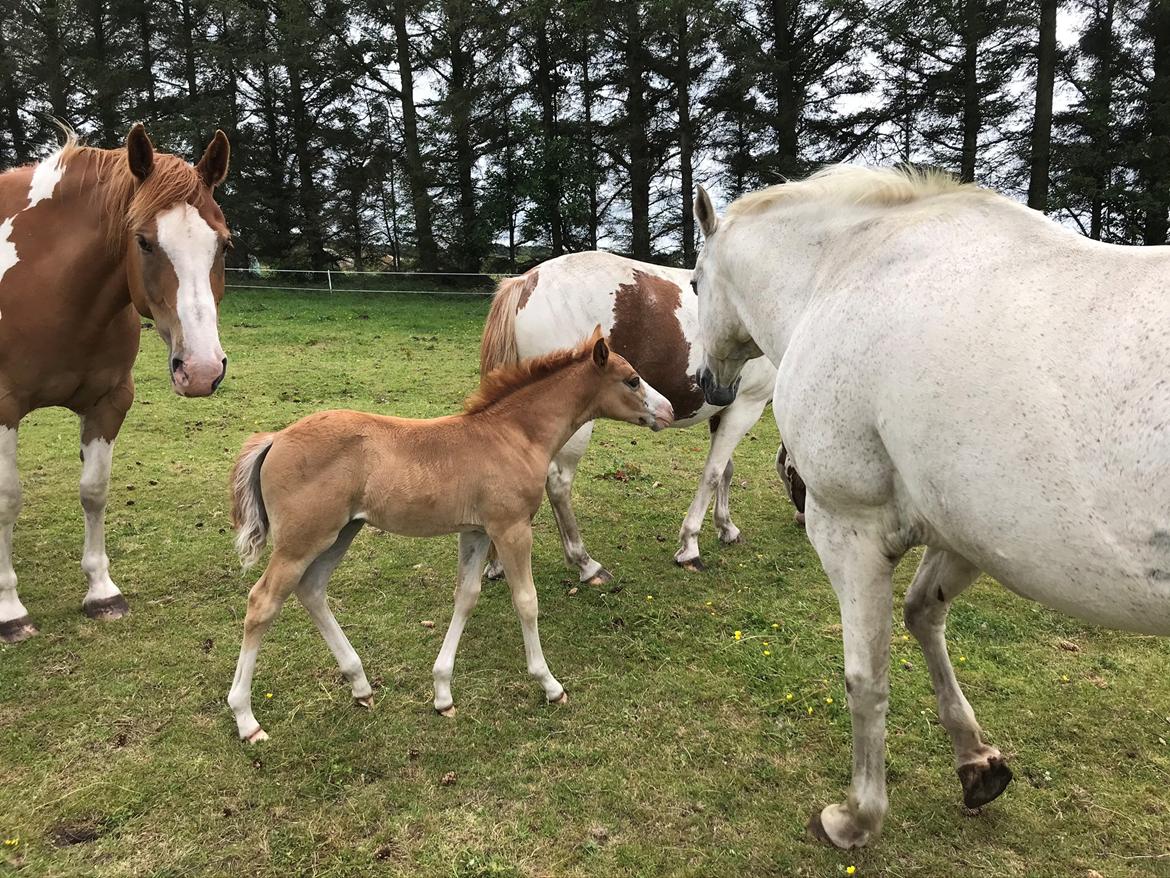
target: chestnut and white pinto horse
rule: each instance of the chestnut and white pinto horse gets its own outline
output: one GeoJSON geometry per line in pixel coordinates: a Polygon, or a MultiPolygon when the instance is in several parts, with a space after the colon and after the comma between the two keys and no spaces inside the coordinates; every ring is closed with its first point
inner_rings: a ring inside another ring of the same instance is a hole
{"type": "Polygon", "coordinates": [[[106,150],[80,146],[71,135],[64,146],[39,164],[0,174],[0,641],[17,642],[37,632],[17,593],[12,557],[13,526],[22,505],[17,463],[17,426],[34,409],[53,406],[67,407],[81,416],[81,503],[85,516],[85,539],[81,565],[89,585],[82,607],[90,617],[110,619],[126,615],[129,605],[110,577],[104,537],[104,520],[113,444],[134,397],[132,369],[140,343],[140,315],[154,320],[169,349],[167,366],[175,392],[183,396],[207,396],[215,390],[227,369],[217,330],[218,303],[223,293],[223,255],[231,237],[212,193],[227,175],[230,145],[222,131],[217,132],[196,167],[173,155],[157,153],[140,123],[130,130],[124,149],[106,150]]]}
{"type": "MultiPolygon", "coordinates": [[[[500,283],[485,328],[481,353],[481,375],[501,365],[580,343],[600,323],[614,348],[671,402],[676,415],[675,428],[710,421],[711,445],[700,481],[681,528],[675,562],[689,571],[703,570],[697,538],[714,494],[714,520],[723,544],[739,542],[741,533],[729,516],[729,497],[734,449],[759,418],[771,396],[776,369],[765,359],[757,359],[745,368],[737,398],[728,406],[707,405],[694,377],[702,361],[702,350],[697,343],[697,305],[690,288],[691,271],[645,263],[602,251],[588,251],[550,259],[519,277],[500,283]]],[[[594,428],[590,421],[579,429],[552,460],[545,487],[560,531],[566,563],[577,570],[581,581],[600,585],[613,577],[586,549],[571,503],[572,482],[594,428]]],[[[493,561],[488,576],[499,576],[499,564],[493,561]]]]}
{"type": "Polygon", "coordinates": [[[943,630],[950,602],[985,571],[1014,592],[1094,623],[1138,632],[1170,633],[1170,248],[1126,248],[1086,240],[1007,198],[933,174],[841,167],[739,199],[720,220],[702,191],[695,210],[707,241],[696,269],[702,342],[708,354],[701,381],[722,401],[745,363],[762,353],[780,365],[772,404],[780,431],[807,487],[807,530],[840,602],[847,692],[853,727],[853,782],[847,800],[815,814],[809,828],[842,849],[863,845],[879,831],[887,808],[884,759],[894,566],[912,545],[928,546],[905,602],[905,622],[922,646],[969,807],[982,805],[1001,793],[1012,777],[998,750],[987,744],[948,659],[943,630]]]}

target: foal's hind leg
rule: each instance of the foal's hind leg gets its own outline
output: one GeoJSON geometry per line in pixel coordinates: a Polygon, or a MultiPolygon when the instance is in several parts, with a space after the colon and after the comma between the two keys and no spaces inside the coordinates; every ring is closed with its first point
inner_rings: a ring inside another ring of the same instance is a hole
{"type": "Polygon", "coordinates": [[[17,465],[17,430],[15,426],[7,427],[0,422],[0,641],[11,643],[22,641],[36,634],[37,630],[20,599],[17,592],[17,580],[12,561],[12,542],[13,526],[21,507],[21,489],[17,465]]]}
{"type": "Polygon", "coordinates": [[[292,557],[277,549],[273,553],[266,570],[249,593],[242,645],[231,689],[227,699],[235,717],[240,738],[251,743],[267,739],[267,735],[260,726],[253,713],[251,702],[251,685],[260,643],[290,593],[296,588],[315,554],[307,558],[292,557]]]}
{"type": "Polygon", "coordinates": [[[359,657],[339,625],[329,607],[326,596],[326,590],[329,579],[362,526],[362,520],[353,520],[342,529],[333,545],[319,556],[306,570],[296,590],[298,598],[310,616],[334,656],[343,675],[350,684],[354,699],[363,706],[368,708],[373,706],[372,690],[359,657]]]}
{"type": "Polygon", "coordinates": [[[445,716],[453,716],[455,711],[450,688],[455,656],[463,629],[478,600],[481,588],[481,570],[491,542],[483,531],[462,532],[459,537],[459,565],[452,620],[444,638],[440,652],[433,667],[434,693],[434,704],[436,711],[445,716]]]}
{"type": "Polygon", "coordinates": [[[938,701],[940,721],[951,737],[958,772],[963,788],[965,805],[970,808],[980,807],[1000,795],[1012,779],[1012,774],[998,750],[984,743],[973,711],[962,692],[947,653],[945,638],[945,622],[952,601],[975,581],[980,570],[960,556],[945,550],[928,547],[905,599],[904,616],[907,627],[920,643],[931,677],[932,685],[938,701]]]}

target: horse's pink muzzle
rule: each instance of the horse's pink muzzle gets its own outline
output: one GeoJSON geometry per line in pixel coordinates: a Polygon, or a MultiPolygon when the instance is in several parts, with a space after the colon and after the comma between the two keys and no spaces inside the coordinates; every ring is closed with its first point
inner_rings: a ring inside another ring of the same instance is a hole
{"type": "Polygon", "coordinates": [[[172,358],[171,364],[172,384],[176,394],[187,397],[206,397],[214,393],[226,375],[227,357],[222,355],[219,360],[203,359],[195,359],[187,360],[176,357],[172,358]]]}
{"type": "Polygon", "coordinates": [[[654,416],[655,422],[652,429],[656,432],[670,426],[673,422],[675,418],[674,412],[671,403],[664,399],[662,403],[657,406],[654,411],[654,416]]]}

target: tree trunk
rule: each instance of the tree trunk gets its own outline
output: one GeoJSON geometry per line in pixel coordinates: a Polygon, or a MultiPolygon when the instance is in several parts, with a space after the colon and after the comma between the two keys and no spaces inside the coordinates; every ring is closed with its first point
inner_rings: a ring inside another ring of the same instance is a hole
{"type": "Polygon", "coordinates": [[[95,99],[99,129],[99,135],[105,147],[113,147],[118,138],[116,115],[114,105],[115,96],[109,71],[110,65],[107,46],[106,15],[106,0],[90,0],[90,11],[92,35],[91,52],[92,59],[99,73],[96,77],[95,99]]]}
{"type": "Polygon", "coordinates": [[[631,255],[636,259],[648,260],[652,256],[649,212],[651,175],[648,136],[649,121],[646,103],[643,63],[645,51],[637,3],[629,3],[624,57],[627,100],[625,125],[628,152],[631,214],[631,255]]]}
{"type": "Polygon", "coordinates": [[[557,87],[555,65],[552,58],[546,16],[541,16],[536,33],[536,59],[537,72],[536,81],[541,114],[541,123],[544,154],[544,184],[541,188],[545,203],[543,207],[550,225],[550,234],[553,257],[564,253],[563,222],[560,209],[562,194],[559,141],[556,108],[556,97],[557,87]]]}
{"type": "Polygon", "coordinates": [[[188,118],[192,152],[200,150],[204,144],[205,134],[201,120],[201,115],[196,109],[199,96],[199,88],[194,40],[194,17],[191,5],[192,0],[181,0],[181,14],[180,41],[184,64],[183,68],[188,101],[186,114],[188,118]]]}
{"type": "Polygon", "coordinates": [[[964,6],[963,59],[962,67],[964,103],[962,126],[962,147],[960,167],[960,179],[964,182],[974,182],[976,173],[979,134],[982,126],[978,74],[979,49],[982,38],[984,12],[982,0],[966,0],[964,6]]]}
{"type": "Polygon", "coordinates": [[[1101,24],[1102,32],[1101,47],[1092,88],[1093,97],[1090,116],[1093,122],[1092,151],[1095,166],[1093,175],[1094,187],[1090,203],[1090,239],[1101,240],[1103,232],[1106,197],[1112,174],[1112,157],[1111,140],[1113,135],[1110,127],[1113,91],[1113,66],[1115,51],[1114,28],[1115,0],[1106,0],[1104,20],[1101,24]]]}
{"type": "Polygon", "coordinates": [[[15,66],[2,32],[0,30],[0,95],[2,99],[0,106],[4,125],[10,136],[13,156],[11,161],[6,157],[0,157],[0,166],[6,167],[26,164],[29,160],[27,139],[22,119],[20,118],[18,95],[11,65],[15,66]]]}
{"type": "Polygon", "coordinates": [[[137,4],[137,14],[139,30],[140,48],[140,61],[141,71],[146,91],[146,112],[149,119],[153,120],[155,116],[156,104],[155,77],[153,67],[154,55],[152,46],[153,28],[151,17],[151,0],[140,0],[137,4]]]}
{"type": "Polygon", "coordinates": [[[682,207],[681,216],[683,268],[693,268],[695,260],[695,235],[693,209],[693,158],[692,125],[690,102],[691,72],[688,11],[688,2],[679,2],[676,27],[678,51],[676,78],[677,102],[682,207]]]}
{"type": "Polygon", "coordinates": [[[583,38],[582,65],[582,94],[584,125],[583,133],[586,151],[588,195],[589,203],[588,228],[589,248],[596,251],[598,245],[599,209],[597,154],[593,124],[594,85],[591,76],[591,44],[587,32],[583,38]]]}
{"type": "Polygon", "coordinates": [[[289,81],[289,95],[293,148],[298,170],[298,202],[301,209],[301,234],[307,247],[309,263],[313,267],[323,266],[328,259],[321,234],[321,219],[320,202],[314,177],[310,141],[310,121],[304,100],[303,77],[299,58],[290,56],[289,46],[286,41],[284,52],[289,81]]]}
{"type": "Polygon", "coordinates": [[[456,264],[462,271],[475,272],[480,270],[482,258],[473,174],[476,158],[471,129],[472,98],[470,91],[474,60],[470,51],[463,45],[461,21],[462,15],[458,9],[448,9],[446,15],[450,71],[450,78],[447,100],[450,111],[455,152],[459,223],[459,244],[454,255],[456,264]]]}
{"type": "Polygon", "coordinates": [[[69,122],[69,111],[65,78],[65,62],[61,31],[60,9],[57,0],[46,0],[43,9],[43,21],[45,41],[45,56],[42,68],[45,72],[50,105],[54,118],[69,122]]]}
{"type": "Polygon", "coordinates": [[[1040,0],[1040,16],[1037,61],[1036,94],[1033,125],[1031,136],[1030,177],[1028,196],[1028,205],[1036,210],[1047,211],[1050,176],[1052,115],[1056,60],[1056,25],[1058,0],[1040,0]]]}
{"type": "Polygon", "coordinates": [[[1147,204],[1143,227],[1143,243],[1151,245],[1166,244],[1170,209],[1170,0],[1150,0],[1146,24],[1151,38],[1153,75],[1146,98],[1147,127],[1145,184],[1147,204]]]}
{"type": "Polygon", "coordinates": [[[419,145],[417,114],[414,99],[414,84],[406,10],[407,0],[395,0],[391,9],[396,42],[396,58],[400,75],[400,97],[402,114],[405,163],[415,222],[415,233],[419,267],[424,271],[435,271],[438,263],[437,252],[433,235],[427,177],[419,145]]]}
{"type": "Polygon", "coordinates": [[[800,170],[799,161],[798,125],[802,107],[802,103],[795,77],[795,53],[798,49],[793,42],[791,24],[793,11],[790,0],[771,0],[773,40],[773,82],[775,106],[774,129],[776,140],[776,170],[786,177],[797,176],[800,170]]]}

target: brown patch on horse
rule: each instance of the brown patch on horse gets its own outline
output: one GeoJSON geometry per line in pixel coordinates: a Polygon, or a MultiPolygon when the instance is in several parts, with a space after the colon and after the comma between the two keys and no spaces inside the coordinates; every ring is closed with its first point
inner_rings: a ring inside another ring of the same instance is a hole
{"type": "Polygon", "coordinates": [[[539,274],[538,269],[534,268],[524,275],[524,283],[521,289],[520,296],[516,308],[517,313],[524,308],[538,285],[539,279],[539,274]]]}
{"type": "Polygon", "coordinates": [[[688,361],[691,347],[676,316],[681,303],[681,288],[672,281],[640,271],[634,271],[634,283],[618,285],[613,310],[615,320],[609,336],[611,347],[624,356],[645,379],[671,402],[678,420],[693,416],[704,405],[704,396],[689,373],[688,361]]]}
{"type": "Polygon", "coordinates": [[[561,349],[544,355],[501,366],[482,376],[479,388],[464,401],[465,413],[472,414],[482,411],[504,398],[536,381],[575,363],[581,362],[591,356],[596,339],[592,337],[584,343],[574,348],[561,349]]]}

